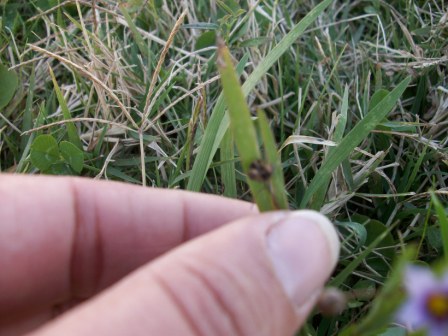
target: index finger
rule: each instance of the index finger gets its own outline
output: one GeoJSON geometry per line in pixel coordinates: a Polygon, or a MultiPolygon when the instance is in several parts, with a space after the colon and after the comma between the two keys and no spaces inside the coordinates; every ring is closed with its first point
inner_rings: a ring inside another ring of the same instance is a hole
{"type": "Polygon", "coordinates": [[[0,270],[0,316],[20,311],[26,308],[35,310],[76,298],[86,298],[116,281],[136,268],[187,240],[202,234],[233,220],[257,212],[253,204],[209,195],[171,190],[145,188],[119,183],[64,177],[24,176],[0,175],[0,270]]]}

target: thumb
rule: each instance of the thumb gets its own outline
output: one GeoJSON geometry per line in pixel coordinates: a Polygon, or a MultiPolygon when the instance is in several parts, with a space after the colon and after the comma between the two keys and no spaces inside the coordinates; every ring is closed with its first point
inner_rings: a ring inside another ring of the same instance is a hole
{"type": "Polygon", "coordinates": [[[190,242],[138,270],[88,303],[81,306],[40,330],[38,335],[251,335],[290,335],[303,323],[337,262],[339,250],[339,242],[335,229],[327,218],[314,211],[299,211],[295,212],[274,212],[241,219],[190,242]]]}

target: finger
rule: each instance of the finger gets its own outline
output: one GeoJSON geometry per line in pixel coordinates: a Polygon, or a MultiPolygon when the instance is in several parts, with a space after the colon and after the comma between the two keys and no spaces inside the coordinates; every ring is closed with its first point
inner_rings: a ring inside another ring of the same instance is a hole
{"type": "Polygon", "coordinates": [[[66,335],[239,335],[290,335],[305,319],[337,261],[339,248],[338,237],[331,223],[324,216],[312,211],[303,211],[292,213],[285,212],[265,214],[242,219],[190,242],[135,272],[88,303],[83,305],[36,332],[35,336],[66,335]]]}
{"type": "Polygon", "coordinates": [[[201,194],[145,188],[117,183],[93,181],[85,179],[0,175],[0,271],[0,315],[0,322],[7,312],[10,318],[19,312],[24,313],[24,307],[35,310],[45,305],[53,305],[76,297],[85,298],[114,282],[132,270],[183,242],[240,217],[256,212],[256,208],[249,203],[201,194]]]}

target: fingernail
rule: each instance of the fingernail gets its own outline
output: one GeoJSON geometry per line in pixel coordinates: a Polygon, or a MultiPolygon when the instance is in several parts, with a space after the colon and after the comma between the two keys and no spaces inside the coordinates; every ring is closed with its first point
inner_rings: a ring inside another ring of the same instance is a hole
{"type": "Polygon", "coordinates": [[[275,272],[286,293],[294,305],[299,308],[312,299],[323,287],[338,261],[340,245],[338,236],[334,226],[326,217],[317,212],[309,210],[303,210],[291,213],[270,229],[267,238],[267,249],[275,272]]]}

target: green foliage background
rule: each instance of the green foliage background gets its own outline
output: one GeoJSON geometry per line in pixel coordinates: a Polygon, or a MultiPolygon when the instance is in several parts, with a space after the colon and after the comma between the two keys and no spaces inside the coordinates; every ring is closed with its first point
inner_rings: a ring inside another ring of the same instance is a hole
{"type": "MultiPolygon", "coordinates": [[[[430,263],[441,255],[443,244],[435,210],[431,205],[430,188],[446,204],[447,184],[448,56],[448,8],[444,2],[407,0],[392,1],[276,1],[196,0],[184,8],[178,1],[139,0],[127,1],[59,2],[55,0],[15,1],[1,0],[0,5],[0,168],[2,172],[33,174],[39,173],[81,175],[165,188],[180,188],[251,200],[246,174],[234,145],[228,117],[216,66],[216,37],[221,36],[229,48],[251,115],[255,120],[259,109],[265,112],[279,149],[280,161],[272,168],[284,174],[288,208],[312,207],[329,216],[337,225],[343,242],[342,255],[332,283],[348,293],[378,293],[390,275],[393,258],[406,246],[417,245],[417,259],[430,263]],[[158,73],[157,66],[176,21],[186,9],[186,16],[174,37],[158,73]],[[297,25],[316,8],[323,8],[306,26],[297,25]],[[154,90],[150,91],[152,77],[154,90]]],[[[347,310],[337,318],[312,317],[303,332],[312,335],[336,335],[350,323],[363,318],[375,297],[375,295],[353,296],[347,310]]],[[[386,335],[401,335],[403,331],[391,326],[386,335]]],[[[447,210],[437,206],[439,217],[447,210]]]]}

